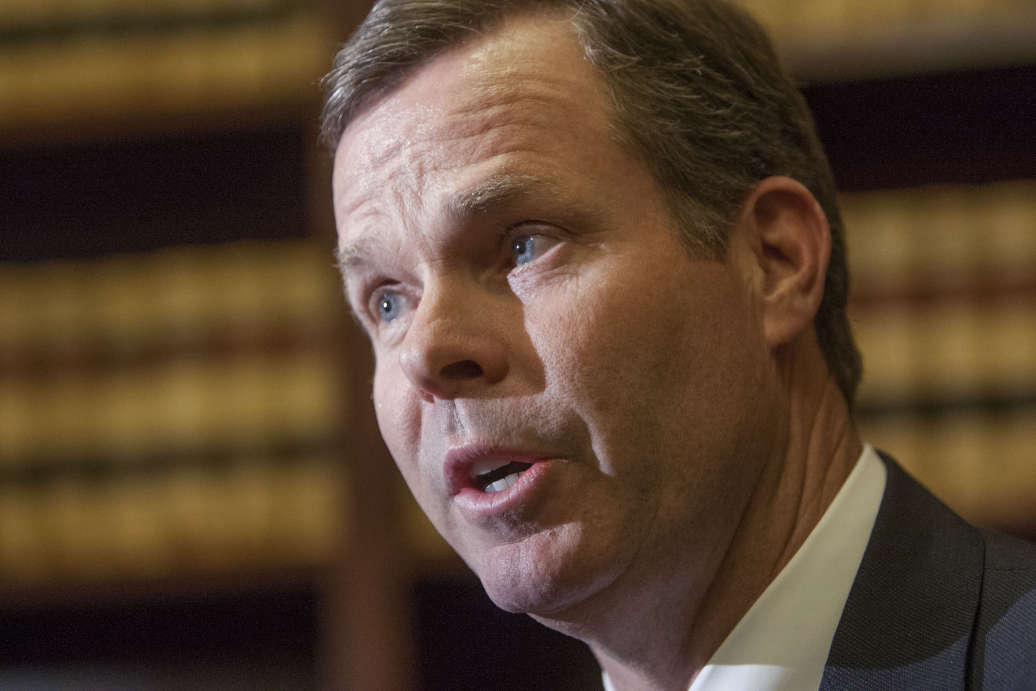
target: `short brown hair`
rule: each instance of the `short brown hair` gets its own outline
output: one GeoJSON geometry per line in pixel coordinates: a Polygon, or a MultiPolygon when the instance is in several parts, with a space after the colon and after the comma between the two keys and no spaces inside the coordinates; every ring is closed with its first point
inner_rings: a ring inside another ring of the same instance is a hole
{"type": "Polygon", "coordinates": [[[813,193],[827,216],[833,238],[824,295],[814,321],[826,363],[851,407],[863,367],[845,314],[849,282],[844,237],[834,181],[805,100],[782,70],[766,33],[746,12],[724,0],[380,0],[335,58],[333,68],[324,79],[325,95],[321,136],[333,150],[352,117],[366,104],[391,91],[414,70],[438,54],[494,29],[507,18],[523,12],[562,12],[572,21],[587,55],[610,92],[618,140],[643,162],[658,183],[690,249],[700,256],[723,258],[731,225],[748,193],[762,178],[783,174],[799,180],[813,193]]]}

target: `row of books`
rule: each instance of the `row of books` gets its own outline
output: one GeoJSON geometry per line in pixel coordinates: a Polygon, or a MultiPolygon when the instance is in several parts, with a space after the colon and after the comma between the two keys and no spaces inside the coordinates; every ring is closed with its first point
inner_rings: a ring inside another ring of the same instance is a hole
{"type": "MultiPolygon", "coordinates": [[[[318,97],[316,82],[329,66],[334,43],[344,39],[349,27],[329,27],[316,3],[299,0],[162,0],[144,3],[133,0],[7,0],[0,4],[0,132],[16,139],[19,132],[62,132],[63,128],[146,127],[150,121],[228,111],[261,114],[272,107],[304,103],[310,108],[318,97]],[[95,30],[48,39],[45,27],[55,23],[74,27],[78,20],[96,27],[126,27],[115,33],[95,30]],[[152,30],[163,21],[172,22],[166,31],[152,30]],[[228,16],[248,17],[248,21],[225,21],[228,16]],[[39,39],[31,39],[35,26],[39,39]]],[[[793,70],[805,77],[850,75],[869,64],[895,63],[906,69],[916,69],[1035,59],[1031,36],[1036,26],[1036,7],[1028,0],[959,0],[951,4],[925,0],[861,3],[850,0],[742,0],[774,33],[793,70]]]]}
{"type": "Polygon", "coordinates": [[[963,30],[974,36],[980,36],[984,27],[994,28],[1010,21],[1026,22],[1034,18],[1034,7],[1026,0],[956,0],[950,3],[933,0],[883,0],[867,3],[850,0],[734,0],[758,17],[778,38],[811,37],[814,41],[826,43],[835,40],[851,41],[862,34],[876,36],[880,34],[903,37],[911,31],[925,33],[928,29],[952,33],[963,30]]]}
{"type": "Polygon", "coordinates": [[[322,439],[345,418],[342,364],[332,358],[334,324],[344,316],[339,284],[330,260],[309,242],[292,241],[164,250],[150,255],[0,266],[0,468],[76,457],[121,459],[148,458],[152,449],[269,444],[281,439],[322,439]]]}
{"type": "Polygon", "coordinates": [[[860,394],[863,404],[876,406],[915,401],[956,401],[970,397],[1019,398],[1036,395],[1036,293],[1025,299],[1012,298],[1001,302],[959,302],[939,305],[890,304],[883,307],[857,311],[852,321],[858,344],[865,358],[865,374],[860,394]]]}
{"type": "Polygon", "coordinates": [[[345,421],[344,388],[340,367],[326,352],[238,358],[227,361],[170,362],[153,367],[73,376],[55,376],[6,381],[0,384],[0,472],[38,464],[63,464],[76,459],[103,459],[112,464],[133,464],[170,449],[223,448],[260,448],[292,440],[324,440],[345,421]]]}
{"type": "Polygon", "coordinates": [[[39,133],[87,132],[114,126],[123,131],[169,128],[160,124],[185,119],[193,121],[224,113],[253,113],[258,118],[268,111],[311,107],[320,94],[316,82],[330,64],[329,28],[315,9],[302,10],[268,15],[245,22],[222,22],[201,17],[197,22],[181,22],[164,31],[125,31],[117,34],[91,33],[51,40],[0,42],[0,128],[5,140],[15,141],[39,133]]]}
{"type": "MultiPolygon", "coordinates": [[[[814,24],[840,25],[856,22],[865,26],[889,19],[917,23],[936,21],[947,18],[963,21],[986,18],[990,15],[1011,16],[1031,10],[1031,4],[1024,0],[959,0],[949,3],[932,0],[884,0],[863,5],[852,0],[736,0],[751,11],[772,18],[776,25],[792,25],[805,21],[814,24]]],[[[6,0],[0,11],[0,25],[33,21],[42,23],[96,17],[143,16],[147,17],[189,15],[207,12],[269,12],[279,8],[315,4],[306,0],[155,0],[145,3],[133,0],[6,0]]]]}
{"type": "Polygon", "coordinates": [[[854,25],[861,27],[880,26],[882,22],[893,22],[888,28],[893,29],[899,23],[911,25],[945,21],[965,22],[995,17],[1009,17],[1027,13],[1033,6],[1025,0],[955,0],[949,3],[936,0],[881,0],[864,4],[850,0],[735,0],[740,4],[760,16],[770,18],[774,26],[791,26],[805,22],[809,25],[847,28],[854,25]]]}
{"type": "Polygon", "coordinates": [[[1017,181],[974,187],[937,187],[847,195],[843,201],[854,287],[850,310],[853,327],[865,361],[857,416],[864,438],[895,455],[905,466],[956,510],[977,523],[1036,535],[1036,446],[1031,442],[1036,436],[1036,181],[1017,181]]]}
{"type": "Polygon", "coordinates": [[[339,539],[342,521],[346,384],[333,333],[343,314],[340,283],[326,249],[302,240],[172,248],[145,254],[0,266],[0,584],[29,585],[187,576],[253,569],[279,569],[323,564],[339,539]]]}
{"type": "Polygon", "coordinates": [[[21,264],[0,264],[0,352],[52,351],[60,344],[85,344],[98,349],[111,348],[122,354],[172,343],[176,348],[211,340],[222,333],[273,328],[320,337],[344,307],[339,280],[329,249],[304,241],[253,241],[210,246],[171,248],[145,254],[21,264]]]}
{"type": "Polygon", "coordinates": [[[1036,181],[1023,181],[976,187],[950,187],[850,195],[843,199],[853,285],[850,313],[857,339],[865,358],[865,375],[860,395],[864,405],[877,406],[913,401],[934,402],[989,397],[1024,399],[1036,392],[1036,181]]]}
{"type": "Polygon", "coordinates": [[[339,544],[347,495],[344,491],[343,468],[338,458],[317,455],[285,463],[258,457],[228,468],[181,467],[156,475],[117,476],[102,482],[88,482],[72,477],[40,485],[20,486],[0,482],[0,590],[27,586],[213,575],[248,570],[273,570],[324,565],[339,544]]]}
{"type": "Polygon", "coordinates": [[[1028,63],[1036,59],[1036,46],[1031,39],[1036,27],[1036,6],[1028,0],[956,0],[950,3],[933,0],[883,0],[865,3],[854,0],[736,0],[756,16],[771,34],[785,65],[794,76],[809,81],[834,81],[881,76],[1028,63]]]}
{"type": "Polygon", "coordinates": [[[971,294],[985,290],[1011,290],[1036,284],[1036,181],[1024,180],[976,186],[935,186],[928,188],[847,194],[841,199],[853,278],[853,296],[857,302],[879,299],[884,295],[895,301],[912,293],[954,295],[971,294]]]}
{"type": "Polygon", "coordinates": [[[150,18],[192,16],[216,13],[240,13],[271,12],[284,7],[290,8],[313,3],[296,0],[151,0],[144,2],[137,0],[6,0],[0,6],[0,28],[19,26],[47,25],[59,22],[84,21],[99,18],[112,19],[122,17],[145,17],[150,18]]]}
{"type": "Polygon", "coordinates": [[[1030,405],[1007,410],[950,412],[932,416],[890,415],[859,420],[863,438],[891,454],[938,496],[960,514],[978,524],[1021,533],[1036,540],[1036,443],[1036,405],[1030,405]]]}

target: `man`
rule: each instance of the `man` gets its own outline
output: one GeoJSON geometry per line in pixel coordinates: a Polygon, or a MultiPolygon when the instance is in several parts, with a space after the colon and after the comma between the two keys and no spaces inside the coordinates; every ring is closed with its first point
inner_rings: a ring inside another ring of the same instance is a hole
{"type": "Polygon", "coordinates": [[[1036,560],[1030,547],[968,527],[857,437],[850,408],[861,368],[844,313],[848,280],[834,185],[803,100],[781,72],[763,32],[739,10],[717,0],[390,0],[379,3],[338,57],[327,81],[323,136],[335,150],[333,190],[341,261],[348,299],[375,351],[374,402],[381,432],[412,492],[437,528],[477,574],[493,602],[587,642],[613,689],[814,688],[1021,688],[1036,683],[1036,560]]]}

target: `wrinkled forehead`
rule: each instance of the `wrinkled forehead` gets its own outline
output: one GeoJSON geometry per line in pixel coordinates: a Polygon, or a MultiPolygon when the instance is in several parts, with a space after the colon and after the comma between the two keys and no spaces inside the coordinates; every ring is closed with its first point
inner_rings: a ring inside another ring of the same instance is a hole
{"type": "Polygon", "coordinates": [[[435,152],[426,148],[471,140],[474,147],[503,143],[480,135],[496,131],[498,137],[513,137],[507,145],[520,149],[522,136],[548,137],[558,122],[584,121],[589,129],[603,133],[608,128],[603,83],[589,63],[571,20],[555,15],[529,14],[510,18],[489,33],[434,57],[419,67],[390,92],[365,105],[344,131],[337,147],[334,180],[337,213],[347,213],[358,200],[370,197],[372,190],[363,188],[354,172],[395,165],[402,161],[435,161],[435,152]],[[413,156],[418,148],[424,156],[413,156]]]}
{"type": "Polygon", "coordinates": [[[376,92],[356,113],[345,132],[389,109],[406,110],[418,120],[437,104],[442,104],[443,89],[450,90],[449,104],[459,111],[494,100],[504,104],[516,92],[538,82],[567,82],[566,87],[581,92],[602,91],[603,83],[588,61],[571,18],[558,13],[541,12],[519,14],[492,25],[488,31],[436,54],[407,71],[405,77],[386,91],[376,92]],[[573,70],[574,65],[584,69],[573,70]]]}

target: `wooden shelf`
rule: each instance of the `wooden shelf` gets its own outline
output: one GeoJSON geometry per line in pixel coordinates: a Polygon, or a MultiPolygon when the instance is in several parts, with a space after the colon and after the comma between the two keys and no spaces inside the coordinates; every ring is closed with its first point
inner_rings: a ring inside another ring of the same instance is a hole
{"type": "Polygon", "coordinates": [[[37,42],[0,49],[0,145],[62,141],[76,142],[97,137],[198,130],[230,125],[238,129],[291,120],[302,122],[315,118],[319,79],[331,60],[325,24],[313,13],[301,13],[269,23],[225,28],[199,27],[166,34],[129,34],[119,37],[90,36],[53,43],[37,42]]]}
{"type": "MultiPolygon", "coordinates": [[[[330,64],[334,37],[315,11],[295,11],[266,22],[190,27],[165,33],[130,32],[122,36],[90,35],[58,41],[20,41],[0,49],[0,144],[61,140],[76,141],[91,137],[218,127],[231,123],[239,127],[315,116],[319,94],[318,81],[330,64]]],[[[743,0],[774,33],[779,50],[791,72],[806,83],[825,83],[1026,65],[1036,61],[1036,4],[1001,1],[997,11],[982,11],[981,4],[934,13],[892,7],[878,8],[864,16],[849,3],[833,3],[823,12],[808,2],[776,4],[767,0],[743,0]]],[[[215,9],[276,6],[275,1],[246,3],[229,1],[212,3],[215,9]]]]}
{"type": "Polygon", "coordinates": [[[1036,6],[1028,0],[974,0],[950,5],[922,0],[869,3],[841,0],[778,2],[771,0],[741,0],[742,4],[752,11],[771,32],[787,68],[801,80],[808,82],[833,82],[1012,66],[1036,62],[1036,6]]]}
{"type": "Polygon", "coordinates": [[[324,568],[308,566],[295,568],[242,568],[204,575],[130,578],[115,579],[96,583],[84,583],[76,581],[43,584],[13,588],[8,586],[0,587],[0,610],[7,612],[89,605],[110,607],[125,606],[141,606],[160,602],[171,603],[202,598],[229,598],[250,596],[270,592],[314,592],[324,576],[324,568]]]}
{"type": "Polygon", "coordinates": [[[827,41],[821,39],[797,41],[786,53],[786,63],[791,73],[807,82],[829,82],[999,67],[1028,64],[1036,60],[1036,11],[1015,21],[990,22],[985,26],[969,27],[956,23],[934,23],[925,25],[908,35],[873,33],[827,41]]]}

